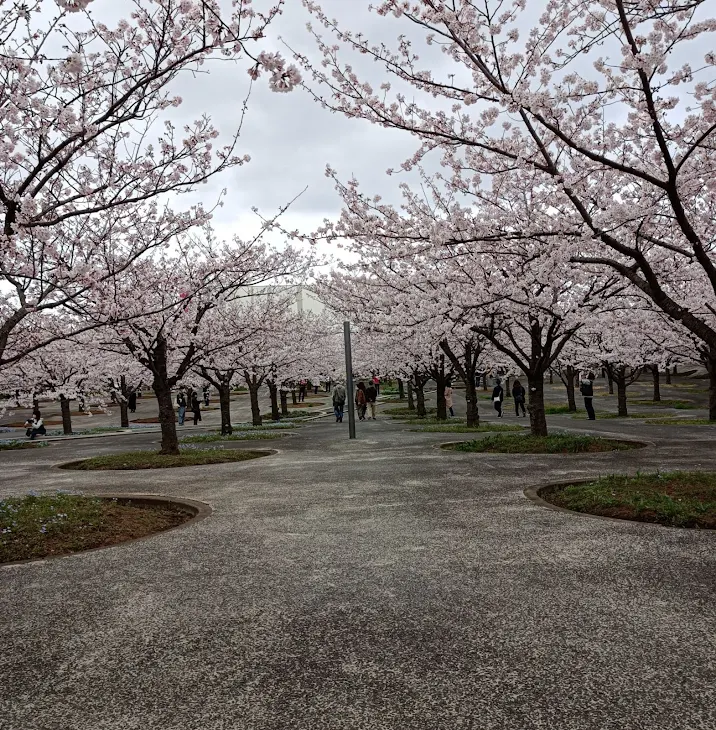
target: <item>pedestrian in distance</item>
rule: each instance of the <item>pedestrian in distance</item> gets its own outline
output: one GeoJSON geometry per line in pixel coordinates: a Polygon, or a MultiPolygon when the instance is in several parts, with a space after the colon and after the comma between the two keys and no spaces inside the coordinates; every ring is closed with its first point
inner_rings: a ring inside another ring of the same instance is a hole
{"type": "MultiPolygon", "coordinates": [[[[180,426],[184,425],[185,418],[187,407],[187,402],[185,393],[184,393],[183,389],[178,392],[176,399],[178,408],[178,422],[180,426]]],[[[136,399],[135,404],[136,406],[136,399]]]]}
{"type": "Polygon", "coordinates": [[[502,387],[501,382],[498,377],[495,381],[495,385],[492,393],[493,407],[497,411],[498,417],[503,417],[502,408],[502,404],[504,397],[504,391],[502,387]]]}
{"type": "Polygon", "coordinates": [[[446,385],[444,393],[446,409],[448,410],[450,417],[454,417],[453,402],[453,389],[449,380],[446,385]]]}
{"type": "Polygon", "coordinates": [[[137,401],[137,396],[136,391],[132,390],[128,396],[128,409],[130,413],[135,413],[136,409],[137,401]]]}
{"type": "Polygon", "coordinates": [[[358,383],[355,398],[358,416],[360,421],[365,420],[365,417],[367,408],[366,387],[362,381],[358,383]]]}
{"type": "Polygon", "coordinates": [[[193,414],[194,422],[194,426],[198,425],[198,422],[202,420],[200,403],[197,392],[195,390],[192,394],[191,405],[191,410],[193,414]]]}
{"type": "Polygon", "coordinates": [[[299,402],[304,402],[305,400],[307,389],[307,381],[303,378],[299,383],[299,402]]]}
{"type": "Polygon", "coordinates": [[[337,423],[341,423],[343,419],[345,403],[347,395],[345,387],[340,383],[338,383],[333,390],[332,400],[337,423]]]}
{"type": "Polygon", "coordinates": [[[380,378],[376,375],[374,375],[372,379],[372,384],[376,391],[376,394],[379,395],[380,389],[380,378]]]}
{"type": "Polygon", "coordinates": [[[525,400],[526,393],[525,389],[521,384],[519,380],[515,380],[512,387],[512,391],[515,407],[516,416],[519,417],[521,408],[523,417],[526,417],[525,400]]]}
{"type": "Polygon", "coordinates": [[[594,373],[589,372],[586,378],[583,378],[580,382],[580,392],[583,397],[586,411],[588,416],[588,420],[596,420],[593,404],[593,382],[595,378],[594,373]]]}
{"type": "Polygon", "coordinates": [[[368,406],[370,410],[372,420],[376,420],[376,402],[378,394],[377,388],[371,383],[366,389],[365,393],[368,406]]]}
{"type": "Polygon", "coordinates": [[[203,386],[203,396],[205,408],[209,406],[210,398],[210,389],[208,384],[203,386]]]}
{"type": "Polygon", "coordinates": [[[25,426],[27,427],[26,434],[32,441],[39,435],[46,435],[46,430],[39,408],[37,408],[33,411],[32,418],[25,421],[25,426]]]}

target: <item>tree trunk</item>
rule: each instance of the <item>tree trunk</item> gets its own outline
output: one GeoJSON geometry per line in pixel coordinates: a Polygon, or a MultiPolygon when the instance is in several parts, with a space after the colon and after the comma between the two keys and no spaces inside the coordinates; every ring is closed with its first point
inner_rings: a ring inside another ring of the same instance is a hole
{"type": "Polygon", "coordinates": [[[531,434],[535,436],[539,436],[543,437],[548,435],[544,401],[544,372],[541,371],[533,374],[527,374],[528,380],[528,409],[530,420],[531,434]]]}
{"type": "Polygon", "coordinates": [[[553,383],[553,371],[550,367],[549,374],[549,384],[552,385],[553,383]]]}
{"type": "Polygon", "coordinates": [[[672,381],[671,380],[671,371],[669,367],[665,367],[665,381],[667,385],[670,385],[672,381]]]}
{"type": "Polygon", "coordinates": [[[251,384],[249,387],[251,407],[252,417],[252,422],[254,426],[258,426],[262,425],[262,417],[260,411],[258,396],[259,386],[251,384]]]}
{"type": "Polygon", "coordinates": [[[655,364],[650,367],[652,373],[653,383],[653,396],[652,400],[656,402],[661,400],[660,389],[660,375],[658,365],[655,364]]]}
{"type": "Polygon", "coordinates": [[[504,394],[504,398],[510,398],[511,396],[510,380],[510,376],[507,376],[505,383],[504,394]]]}
{"type": "Polygon", "coordinates": [[[122,375],[120,378],[120,393],[121,397],[119,400],[120,410],[121,428],[129,428],[128,407],[128,399],[127,401],[128,390],[126,380],[126,376],[122,375]]]}
{"type": "Polygon", "coordinates": [[[289,415],[287,399],[288,397],[288,391],[282,389],[280,392],[280,399],[281,415],[285,417],[289,415]]]}
{"type": "Polygon", "coordinates": [[[625,373],[622,372],[614,374],[614,379],[617,385],[618,411],[618,415],[622,417],[628,416],[627,403],[627,390],[625,373]]]}
{"type": "Polygon", "coordinates": [[[575,412],[577,411],[575,396],[575,382],[576,372],[574,367],[567,364],[565,372],[565,384],[567,392],[568,408],[570,412],[575,412]]]}
{"type": "Polygon", "coordinates": [[[70,401],[64,395],[60,395],[60,401],[63,429],[64,435],[72,435],[72,430],[71,414],[70,401]]]}
{"type": "Polygon", "coordinates": [[[271,406],[271,413],[272,421],[277,422],[280,420],[280,415],[278,399],[278,388],[275,381],[268,381],[267,383],[269,390],[271,406]]]}
{"type": "Polygon", "coordinates": [[[231,422],[231,403],[230,399],[231,393],[231,389],[230,382],[220,380],[218,390],[219,396],[221,423],[221,435],[229,435],[233,433],[233,428],[231,422]]]}
{"type": "Polygon", "coordinates": [[[447,420],[447,410],[445,396],[446,381],[444,361],[444,356],[441,356],[439,365],[433,369],[433,375],[436,385],[437,417],[438,420],[447,420]]]}
{"type": "Polygon", "coordinates": [[[291,392],[292,397],[292,401],[293,405],[297,405],[298,401],[297,400],[297,393],[295,389],[292,389],[291,392]]]}
{"type": "Polygon", "coordinates": [[[466,392],[465,396],[466,402],[466,421],[468,427],[479,427],[479,414],[477,392],[474,377],[468,377],[466,380],[466,392]]]}
{"type": "Polygon", "coordinates": [[[162,435],[160,454],[171,455],[177,455],[180,453],[176,429],[176,416],[172,400],[170,386],[162,379],[156,375],[153,382],[153,389],[158,402],[160,426],[162,435]]]}
{"type": "Polygon", "coordinates": [[[420,418],[424,418],[427,414],[425,403],[424,387],[422,383],[418,381],[415,385],[415,389],[417,404],[417,416],[420,418]]]}
{"type": "Polygon", "coordinates": [[[607,368],[608,390],[609,394],[612,395],[614,394],[614,379],[611,370],[611,368],[607,368]]]}
{"type": "Polygon", "coordinates": [[[399,398],[401,400],[405,399],[405,392],[403,380],[400,378],[398,378],[397,381],[398,386],[399,398]]]}
{"type": "Polygon", "coordinates": [[[408,409],[412,411],[416,409],[416,406],[414,400],[414,388],[411,380],[409,380],[407,389],[408,409]]]}

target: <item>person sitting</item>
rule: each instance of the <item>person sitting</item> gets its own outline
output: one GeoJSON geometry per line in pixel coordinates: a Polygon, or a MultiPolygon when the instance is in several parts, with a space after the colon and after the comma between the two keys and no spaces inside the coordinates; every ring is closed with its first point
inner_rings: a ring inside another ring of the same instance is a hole
{"type": "Polygon", "coordinates": [[[36,409],[33,413],[32,419],[25,422],[27,428],[26,434],[32,441],[39,435],[46,435],[46,429],[42,418],[39,409],[36,409]]]}

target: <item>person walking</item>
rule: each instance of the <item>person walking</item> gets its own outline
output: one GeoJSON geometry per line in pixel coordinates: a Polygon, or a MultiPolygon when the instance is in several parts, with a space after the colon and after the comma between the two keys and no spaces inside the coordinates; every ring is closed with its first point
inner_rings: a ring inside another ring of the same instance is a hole
{"type": "Polygon", "coordinates": [[[128,411],[135,414],[137,402],[137,395],[135,390],[132,390],[128,396],[128,411]]]}
{"type": "Polygon", "coordinates": [[[346,388],[340,383],[338,383],[333,390],[332,400],[337,423],[342,422],[344,413],[344,408],[346,400],[346,388]]]}
{"type": "Polygon", "coordinates": [[[305,400],[307,389],[307,381],[303,378],[299,383],[299,402],[304,402],[305,400]]]}
{"type": "MultiPolygon", "coordinates": [[[[180,426],[184,425],[185,418],[187,406],[186,396],[182,388],[178,393],[176,398],[178,409],[178,423],[180,426]]],[[[135,406],[136,404],[136,398],[135,400],[135,406]]]]}
{"type": "Polygon", "coordinates": [[[376,402],[378,394],[377,388],[371,382],[371,385],[367,387],[365,392],[366,398],[367,403],[370,409],[371,415],[372,420],[376,420],[376,402]]]}
{"type": "Polygon", "coordinates": [[[450,417],[454,417],[453,402],[453,389],[449,380],[446,385],[444,393],[446,409],[448,410],[450,417]]]}
{"type": "Polygon", "coordinates": [[[365,420],[365,417],[367,408],[366,387],[362,381],[358,383],[355,398],[358,416],[360,421],[365,420]]]}
{"type": "Polygon", "coordinates": [[[580,382],[580,392],[583,397],[586,411],[588,416],[588,420],[596,420],[593,404],[593,381],[595,377],[594,373],[589,372],[586,378],[582,379],[580,382]]]}
{"type": "Polygon", "coordinates": [[[498,377],[495,381],[495,385],[492,393],[493,407],[497,411],[498,417],[503,417],[502,408],[502,404],[504,397],[504,391],[502,387],[501,382],[498,377]]]}
{"type": "Polygon", "coordinates": [[[200,403],[197,392],[195,390],[192,394],[191,403],[191,410],[193,414],[194,422],[194,426],[198,425],[198,422],[202,420],[200,403]]]}
{"type": "Polygon", "coordinates": [[[512,391],[515,407],[516,416],[519,417],[521,408],[523,417],[526,417],[525,400],[526,393],[525,389],[521,384],[519,380],[515,380],[512,387],[512,391]]]}
{"type": "Polygon", "coordinates": [[[376,395],[379,395],[380,387],[380,378],[376,375],[374,375],[372,379],[372,384],[376,391],[376,395]]]}

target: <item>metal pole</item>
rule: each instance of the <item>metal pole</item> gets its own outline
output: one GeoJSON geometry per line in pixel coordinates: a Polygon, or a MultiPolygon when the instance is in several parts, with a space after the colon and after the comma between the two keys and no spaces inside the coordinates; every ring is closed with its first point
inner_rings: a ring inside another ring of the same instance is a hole
{"type": "Polygon", "coordinates": [[[349,321],[344,321],[344,336],[346,369],[346,394],[348,406],[349,424],[349,439],[356,439],[355,413],[355,409],[353,389],[352,357],[350,325],[349,321]]]}

